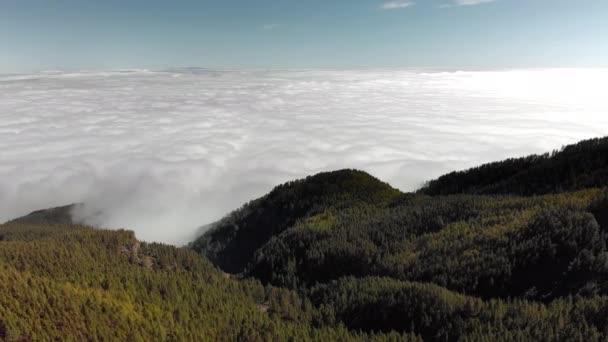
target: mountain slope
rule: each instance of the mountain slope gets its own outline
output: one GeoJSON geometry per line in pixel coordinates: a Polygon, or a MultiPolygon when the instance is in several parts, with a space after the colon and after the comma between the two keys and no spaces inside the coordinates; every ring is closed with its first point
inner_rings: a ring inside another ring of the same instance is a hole
{"type": "Polygon", "coordinates": [[[212,229],[191,244],[191,248],[205,255],[227,272],[234,273],[242,272],[254,253],[274,236],[278,235],[301,219],[322,212],[335,205],[345,206],[360,203],[383,203],[398,195],[398,191],[363,172],[352,170],[344,170],[325,173],[281,185],[265,196],[249,203],[214,225],[212,229]]]}
{"type": "Polygon", "coordinates": [[[72,204],[69,205],[35,211],[22,217],[14,219],[6,223],[15,224],[46,225],[69,225],[78,223],[73,220],[72,212],[83,204],[72,204]]]}
{"type": "MultiPolygon", "coordinates": [[[[457,340],[467,338],[474,340],[566,340],[572,336],[585,340],[602,340],[608,338],[608,194],[602,177],[604,140],[596,140],[569,147],[551,157],[528,158],[513,162],[498,163],[483,172],[480,179],[471,178],[468,186],[475,188],[503,186],[497,195],[455,194],[450,195],[402,194],[385,185],[369,187],[364,191],[356,191],[338,184],[346,184],[356,171],[348,170],[315,176],[296,182],[298,188],[315,187],[315,193],[301,191],[293,198],[289,185],[279,186],[263,199],[254,202],[217,224],[215,229],[205,234],[192,246],[227,272],[239,273],[241,277],[258,279],[264,283],[296,290],[313,303],[329,322],[341,322],[353,330],[410,332],[432,341],[457,340]],[[307,208],[294,215],[287,210],[279,225],[267,224],[250,213],[281,213],[288,201],[263,201],[268,198],[290,198],[288,207],[307,208]],[[263,238],[247,246],[247,253],[240,255],[239,267],[232,267],[228,245],[242,246],[259,231],[263,238]],[[329,189],[347,189],[327,202],[319,186],[329,189]],[[542,172],[557,176],[541,182],[534,182],[542,172]],[[523,196],[515,196],[528,181],[532,182],[523,196]],[[570,179],[561,177],[564,170],[572,171],[570,179]],[[583,169],[570,166],[583,160],[583,169]],[[565,184],[570,191],[559,190],[565,184]],[[307,203],[317,203],[313,210],[307,203]]],[[[451,183],[447,182],[446,194],[451,192],[451,183]]],[[[365,184],[383,184],[376,180],[365,184]]]]}
{"type": "Polygon", "coordinates": [[[587,292],[608,294],[608,283],[602,280],[608,275],[607,227],[605,210],[606,192],[600,189],[593,189],[534,197],[507,197],[462,195],[430,197],[418,194],[402,194],[368,175],[357,171],[345,170],[321,174],[275,188],[270,194],[249,204],[220,222],[190,246],[209,258],[226,272],[257,278],[265,283],[292,288],[308,287],[345,277],[386,276],[406,281],[430,282],[458,292],[489,298],[517,297],[544,300],[587,292]]]}
{"type": "Polygon", "coordinates": [[[376,331],[414,331],[426,341],[605,341],[608,336],[606,329],[608,301],[607,297],[564,299],[555,300],[549,305],[520,300],[509,301],[501,300],[484,301],[477,298],[453,292],[431,284],[399,281],[394,279],[374,277],[358,278],[348,277],[314,287],[310,292],[313,303],[332,311],[336,320],[345,323],[351,330],[376,331]]]}
{"type": "Polygon", "coordinates": [[[527,195],[555,193],[604,186],[608,183],[608,138],[586,140],[574,145],[567,146],[558,151],[541,155],[536,155],[487,164],[464,171],[450,173],[428,183],[420,192],[425,194],[434,195],[461,194],[504,194],[527,195]]]}
{"type": "Polygon", "coordinates": [[[0,341],[102,340],[133,341],[167,340],[206,341],[411,341],[439,341],[454,340],[487,341],[537,340],[556,341],[572,338],[588,341],[600,341],[606,338],[608,298],[556,300],[550,306],[522,301],[484,301],[428,284],[375,277],[356,278],[348,277],[315,286],[299,295],[289,290],[262,286],[255,281],[231,279],[213,269],[210,264],[190,251],[162,245],[139,243],[129,231],[103,231],[81,226],[44,226],[11,224],[0,227],[0,341]]]}
{"type": "Polygon", "coordinates": [[[9,223],[0,226],[0,341],[244,341],[287,340],[308,341],[390,339],[408,340],[414,336],[393,334],[371,335],[350,333],[340,325],[313,327],[312,320],[318,316],[310,304],[290,291],[261,286],[258,282],[233,280],[220,273],[207,261],[189,250],[158,244],[139,243],[130,231],[104,231],[82,226],[9,223]]]}

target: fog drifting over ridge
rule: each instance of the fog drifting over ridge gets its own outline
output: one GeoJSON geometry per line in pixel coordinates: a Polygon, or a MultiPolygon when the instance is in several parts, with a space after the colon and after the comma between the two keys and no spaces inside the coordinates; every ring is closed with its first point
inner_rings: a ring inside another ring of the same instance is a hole
{"type": "Polygon", "coordinates": [[[104,212],[89,223],[104,227],[134,229],[140,239],[180,244],[189,241],[198,227],[213,221],[250,200],[265,194],[277,184],[322,171],[346,168],[362,169],[404,191],[416,190],[423,182],[445,173],[491,161],[548,151],[586,138],[608,135],[608,101],[603,94],[608,87],[608,69],[580,70],[572,69],[457,72],[422,70],[350,71],[220,71],[188,69],[158,72],[134,71],[0,75],[0,218],[2,222],[38,209],[78,202],[86,202],[85,213],[104,212]]]}

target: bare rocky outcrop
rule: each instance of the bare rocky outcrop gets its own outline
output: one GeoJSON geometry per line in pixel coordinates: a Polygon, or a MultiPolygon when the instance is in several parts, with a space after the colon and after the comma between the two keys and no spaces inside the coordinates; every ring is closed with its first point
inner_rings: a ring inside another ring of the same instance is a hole
{"type": "Polygon", "coordinates": [[[144,255],[141,251],[141,243],[138,239],[133,239],[130,243],[121,247],[120,252],[122,254],[128,256],[131,262],[137,264],[141,266],[149,269],[153,269],[155,264],[154,258],[150,257],[152,256],[144,255]]]}

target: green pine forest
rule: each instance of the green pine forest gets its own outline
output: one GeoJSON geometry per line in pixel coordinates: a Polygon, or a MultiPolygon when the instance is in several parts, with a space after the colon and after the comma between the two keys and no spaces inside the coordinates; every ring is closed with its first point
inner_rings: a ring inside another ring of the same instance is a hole
{"type": "Polygon", "coordinates": [[[42,210],[0,225],[0,341],[608,341],[608,138],[587,140],[546,154],[492,163],[432,180],[416,193],[404,193],[362,171],[346,170],[323,173],[280,185],[263,197],[248,203],[202,230],[199,238],[182,248],[138,241],[133,232],[95,229],[74,223],[70,215],[71,206],[42,210]]]}

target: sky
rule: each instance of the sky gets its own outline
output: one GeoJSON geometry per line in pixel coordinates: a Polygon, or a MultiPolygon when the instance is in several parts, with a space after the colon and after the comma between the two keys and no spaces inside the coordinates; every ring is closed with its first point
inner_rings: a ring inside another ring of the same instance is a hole
{"type": "Polygon", "coordinates": [[[30,72],[40,70],[86,70],[136,68],[159,69],[174,67],[244,68],[323,68],[334,69],[424,67],[473,69],[496,68],[573,67],[608,67],[608,1],[602,0],[341,0],[180,0],[170,1],[148,0],[1,0],[0,5],[0,73],[30,72]]]}

